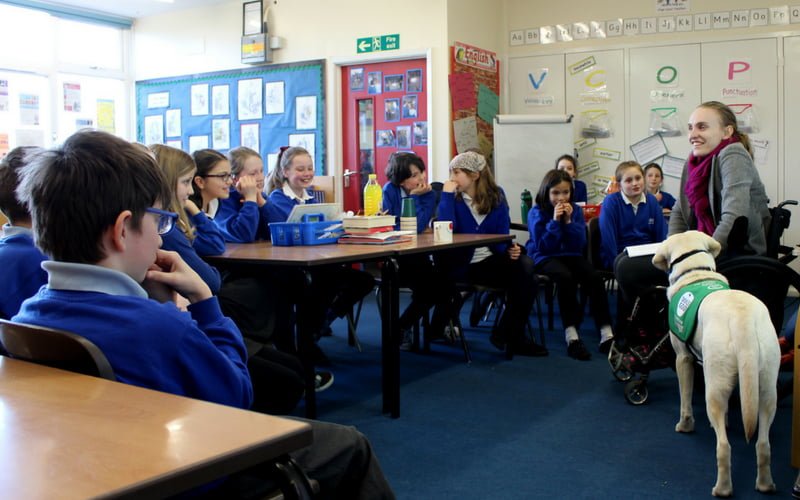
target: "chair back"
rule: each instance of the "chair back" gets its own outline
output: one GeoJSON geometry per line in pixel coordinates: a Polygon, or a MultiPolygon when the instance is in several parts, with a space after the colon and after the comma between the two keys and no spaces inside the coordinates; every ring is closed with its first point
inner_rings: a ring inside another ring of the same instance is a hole
{"type": "Polygon", "coordinates": [[[81,336],[70,332],[9,321],[0,319],[0,342],[10,357],[110,380],[116,380],[112,367],[105,356],[97,346],[87,339],[81,336]]]}
{"type": "Polygon", "coordinates": [[[796,205],[799,203],[794,200],[787,200],[770,209],[770,218],[766,228],[767,256],[780,259],[782,262],[787,263],[793,259],[792,248],[781,245],[781,238],[785,229],[789,227],[791,219],[791,211],[783,207],[786,205],[796,205]]]}
{"type": "Polygon", "coordinates": [[[588,240],[588,259],[592,265],[597,270],[601,270],[603,269],[601,257],[601,233],[599,223],[599,217],[593,217],[587,222],[588,240]]]}
{"type": "Polygon", "coordinates": [[[435,181],[430,183],[430,185],[435,194],[434,216],[433,218],[434,220],[438,219],[438,206],[441,198],[441,194],[443,190],[443,182],[435,181]]]}

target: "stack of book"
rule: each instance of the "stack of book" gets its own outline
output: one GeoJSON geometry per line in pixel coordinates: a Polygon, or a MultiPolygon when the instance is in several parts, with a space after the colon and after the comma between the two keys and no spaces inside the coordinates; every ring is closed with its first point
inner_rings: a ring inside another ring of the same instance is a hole
{"type": "Polygon", "coordinates": [[[414,235],[414,231],[394,231],[394,225],[396,222],[396,217],[389,215],[377,215],[375,216],[363,216],[343,217],[342,224],[345,234],[340,237],[338,242],[344,244],[387,244],[411,241],[414,235]]]}

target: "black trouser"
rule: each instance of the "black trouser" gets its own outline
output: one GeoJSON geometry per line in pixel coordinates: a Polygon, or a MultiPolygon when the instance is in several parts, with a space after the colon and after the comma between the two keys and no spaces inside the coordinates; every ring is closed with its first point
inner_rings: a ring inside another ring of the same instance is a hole
{"type": "Polygon", "coordinates": [[[614,264],[614,274],[619,286],[619,290],[617,310],[617,329],[622,330],[626,325],[626,321],[631,312],[634,303],[637,297],[650,288],[656,286],[668,286],[668,274],[652,265],[652,255],[647,255],[630,258],[624,250],[616,258],[614,264]]]}

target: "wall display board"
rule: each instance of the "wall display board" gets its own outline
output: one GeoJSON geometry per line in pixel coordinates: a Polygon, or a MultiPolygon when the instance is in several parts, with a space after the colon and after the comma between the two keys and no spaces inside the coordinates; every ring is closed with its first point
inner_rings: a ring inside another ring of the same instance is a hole
{"type": "MultiPolygon", "coordinates": [[[[573,124],[570,116],[564,115],[496,115],[494,122],[495,170],[496,181],[505,191],[511,211],[511,221],[527,223],[521,219],[521,194],[524,189],[528,189],[534,197],[546,172],[552,168],[556,158],[562,154],[572,152],[573,138],[573,124]]],[[[519,242],[524,244],[526,237],[519,242]]]]}
{"type": "MultiPolygon", "coordinates": [[[[798,137],[800,130],[800,88],[797,84],[800,80],[800,35],[784,38],[784,89],[785,101],[784,105],[785,113],[785,130],[790,132],[785,132],[784,177],[782,181],[783,190],[781,200],[787,199],[800,200],[800,141],[798,137]]],[[[795,207],[792,223],[785,233],[784,240],[789,244],[795,244],[800,243],[800,212],[795,207]]],[[[771,148],[772,156],[778,156],[778,148],[771,148]]]]}
{"type": "Polygon", "coordinates": [[[493,150],[493,120],[499,111],[500,79],[500,63],[495,53],[465,44],[456,42],[452,48],[451,71],[449,78],[449,85],[452,102],[453,142],[451,149],[453,155],[471,149],[478,148],[490,161],[493,150]]]}
{"type": "Polygon", "coordinates": [[[511,59],[508,68],[509,87],[508,98],[508,109],[510,114],[566,114],[565,89],[565,57],[561,54],[557,55],[535,56],[511,59]]]}
{"type": "MultiPolygon", "coordinates": [[[[687,125],[689,117],[696,106],[702,101],[701,86],[700,44],[659,47],[632,48],[629,55],[630,63],[630,73],[628,97],[630,109],[628,122],[629,144],[634,144],[655,134],[661,134],[669,156],[685,160],[691,149],[687,139],[687,125]]],[[[678,162],[670,163],[661,158],[654,161],[666,169],[663,190],[676,195],[679,188],[680,174],[678,162]]]]}
{"type": "MultiPolygon", "coordinates": [[[[589,203],[598,203],[603,197],[603,191],[612,177],[617,165],[625,159],[627,147],[625,132],[625,106],[626,96],[625,75],[622,50],[586,52],[565,55],[565,64],[567,114],[574,115],[574,147],[578,156],[578,177],[586,183],[589,203]]],[[[555,155],[549,160],[553,163],[559,155],[555,155]]],[[[564,150],[561,154],[572,152],[564,150]]]]}
{"type": "Polygon", "coordinates": [[[302,146],[312,154],[317,175],[325,175],[324,60],[304,62],[140,81],[136,83],[137,140],[145,144],[162,143],[182,149],[190,153],[198,149],[212,148],[224,153],[242,144],[260,152],[264,161],[265,173],[272,167],[269,163],[282,146],[302,146]]]}

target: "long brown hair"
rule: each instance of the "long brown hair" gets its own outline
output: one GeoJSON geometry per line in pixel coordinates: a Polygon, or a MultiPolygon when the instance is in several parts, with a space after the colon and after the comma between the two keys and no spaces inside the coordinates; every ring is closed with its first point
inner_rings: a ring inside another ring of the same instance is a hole
{"type": "Polygon", "coordinates": [[[723,127],[730,126],[733,128],[733,132],[732,137],[737,138],[752,157],[753,153],[751,144],[747,134],[739,131],[735,113],[726,105],[718,101],[708,101],[699,105],[698,108],[706,108],[716,111],[720,118],[721,123],[723,127]]]}
{"type": "MultiPolygon", "coordinates": [[[[450,170],[460,170],[473,178],[475,186],[475,192],[473,198],[473,205],[478,213],[482,215],[487,214],[500,205],[502,198],[501,191],[495,181],[492,173],[486,161],[484,156],[479,153],[469,151],[458,155],[451,160],[450,166],[450,170]]],[[[463,196],[459,193],[459,197],[463,196]]]]}
{"type": "Polygon", "coordinates": [[[297,146],[298,147],[282,147],[275,166],[270,174],[266,190],[268,194],[275,190],[281,190],[286,179],[284,171],[290,167],[294,158],[301,155],[312,156],[305,148],[297,146]]]}
{"type": "Polygon", "coordinates": [[[149,148],[154,155],[170,189],[172,195],[168,209],[178,214],[178,226],[191,242],[195,237],[194,230],[189,220],[187,212],[177,197],[176,191],[178,180],[181,177],[196,170],[196,165],[191,155],[179,149],[161,144],[153,144],[149,148]]]}

